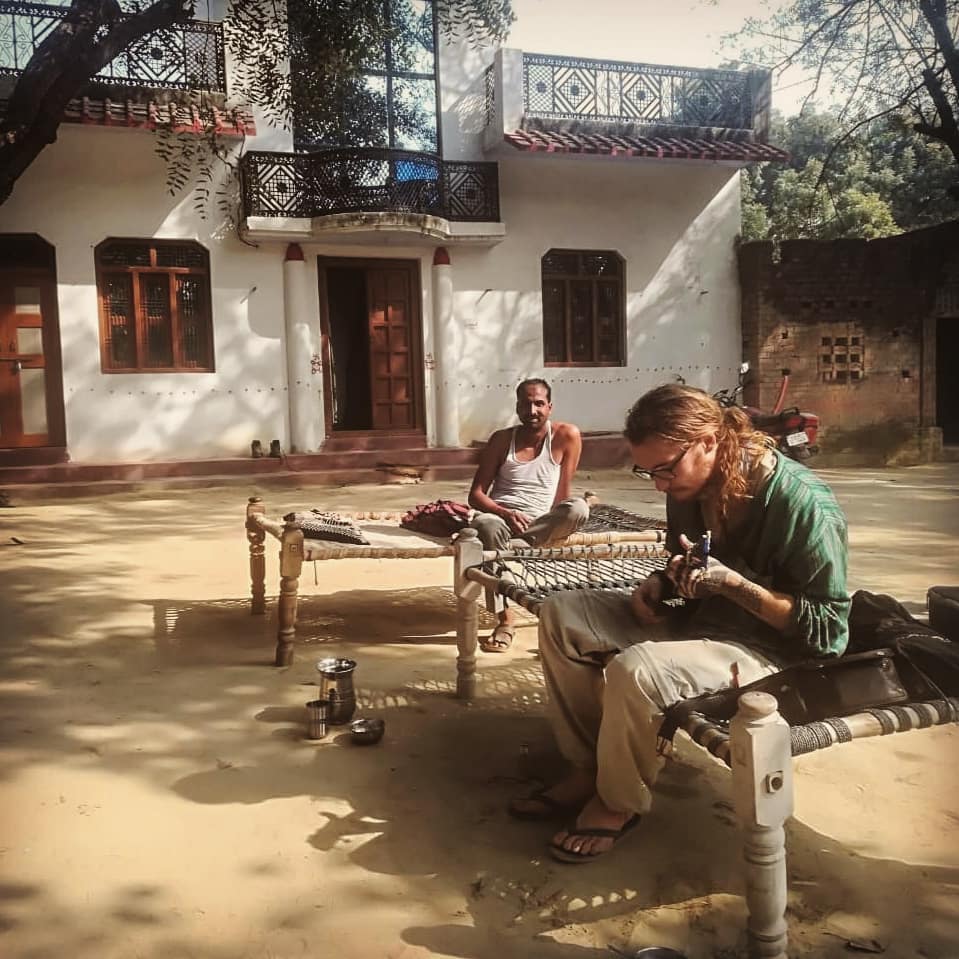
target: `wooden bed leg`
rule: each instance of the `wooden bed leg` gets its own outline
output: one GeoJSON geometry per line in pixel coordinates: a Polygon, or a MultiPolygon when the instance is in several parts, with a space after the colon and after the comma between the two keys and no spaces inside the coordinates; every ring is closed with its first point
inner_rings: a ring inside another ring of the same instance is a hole
{"type": "Polygon", "coordinates": [[[730,745],[734,805],[744,829],[744,851],[750,956],[766,959],[787,959],[787,924],[785,918],[787,895],[784,822],[793,813],[793,785],[789,727],[778,713],[776,699],[767,693],[751,692],[740,697],[737,712],[730,726],[730,745]]]}
{"type": "Polygon", "coordinates": [[[246,534],[249,545],[250,559],[251,594],[251,615],[265,614],[265,531],[255,522],[254,517],[258,515],[265,515],[265,507],[260,497],[250,497],[246,510],[246,534]]]}
{"type": "Polygon", "coordinates": [[[296,522],[286,522],[281,539],[280,564],[280,592],[278,604],[278,630],[275,663],[276,667],[289,666],[293,663],[297,606],[298,582],[302,567],[304,535],[296,522]]]}
{"type": "Polygon", "coordinates": [[[476,653],[478,641],[478,611],[477,602],[483,591],[480,585],[466,578],[465,570],[482,563],[483,548],[476,531],[468,528],[461,531],[456,541],[454,556],[454,591],[456,596],[457,610],[456,636],[458,653],[457,664],[456,697],[462,699],[471,699],[475,696],[476,684],[476,653]]]}

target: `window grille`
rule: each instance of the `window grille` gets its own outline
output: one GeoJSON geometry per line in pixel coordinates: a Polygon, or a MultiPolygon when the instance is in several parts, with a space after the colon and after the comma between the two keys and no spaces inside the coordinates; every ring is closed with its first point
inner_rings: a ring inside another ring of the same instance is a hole
{"type": "Polygon", "coordinates": [[[381,0],[390,31],[382,46],[371,44],[357,76],[345,80],[339,89],[332,91],[323,86],[314,51],[297,25],[302,18],[320,16],[335,25],[349,14],[349,6],[334,0],[290,0],[290,49],[293,81],[292,94],[293,141],[296,152],[307,152],[323,147],[378,147],[441,154],[441,136],[437,121],[438,111],[436,55],[437,44],[435,0],[381,0]],[[332,118],[317,116],[313,106],[319,100],[328,102],[332,96],[335,107],[332,118]]]}
{"type": "Polygon", "coordinates": [[[836,329],[836,335],[822,336],[819,357],[819,366],[820,380],[825,383],[845,384],[860,381],[864,378],[865,358],[864,336],[860,330],[844,326],[841,335],[836,329]]]}
{"type": "Polygon", "coordinates": [[[100,243],[95,252],[98,295],[100,306],[101,369],[106,372],[211,372],[214,368],[209,263],[208,252],[196,242],[111,240],[100,243]]]}
{"type": "Polygon", "coordinates": [[[546,366],[625,366],[625,340],[624,261],[615,251],[585,251],[551,250],[541,260],[542,273],[544,362],[546,366]]]}

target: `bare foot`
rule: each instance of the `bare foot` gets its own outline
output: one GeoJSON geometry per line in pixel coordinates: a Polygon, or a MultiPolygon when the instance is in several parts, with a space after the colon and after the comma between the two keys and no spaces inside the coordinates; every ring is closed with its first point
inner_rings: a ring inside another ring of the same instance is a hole
{"type": "Polygon", "coordinates": [[[552,838],[553,846],[583,857],[597,856],[609,851],[617,840],[619,831],[629,822],[634,819],[634,814],[619,812],[609,809],[598,795],[594,794],[581,810],[572,829],[563,829],[552,838]],[[578,835],[578,829],[586,830],[599,829],[612,831],[614,835],[606,836],[578,835]]]}

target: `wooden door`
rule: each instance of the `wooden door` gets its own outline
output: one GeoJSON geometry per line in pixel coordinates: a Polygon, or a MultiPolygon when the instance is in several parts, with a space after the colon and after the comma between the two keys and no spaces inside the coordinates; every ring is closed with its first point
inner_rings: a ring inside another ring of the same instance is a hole
{"type": "Polygon", "coordinates": [[[62,392],[59,356],[58,327],[55,317],[55,282],[47,270],[21,268],[12,270],[0,270],[0,449],[12,450],[62,445],[62,392]]]}
{"type": "Polygon", "coordinates": [[[376,430],[411,430],[418,426],[417,390],[416,311],[413,286],[414,272],[407,263],[399,263],[395,266],[378,266],[367,270],[367,302],[369,319],[372,408],[372,427],[376,430]]]}

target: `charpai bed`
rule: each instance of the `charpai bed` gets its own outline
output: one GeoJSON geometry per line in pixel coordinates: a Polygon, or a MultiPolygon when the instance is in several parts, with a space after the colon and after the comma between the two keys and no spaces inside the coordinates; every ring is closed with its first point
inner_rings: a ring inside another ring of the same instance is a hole
{"type": "Polygon", "coordinates": [[[476,689],[477,603],[484,593],[502,592],[532,612],[550,589],[550,569],[554,571],[553,588],[576,588],[575,583],[601,587],[600,570],[607,577],[616,575],[610,563],[620,562],[618,580],[627,589],[629,575],[635,583],[666,562],[663,522],[604,504],[592,507],[590,519],[584,528],[556,545],[513,551],[484,551],[474,530],[464,529],[454,541],[407,530],[398,524],[400,513],[370,512],[338,515],[352,519],[369,542],[364,545],[309,539],[303,533],[302,514],[287,514],[291,519],[270,519],[262,498],[252,497],[247,503],[245,525],[250,557],[251,613],[265,614],[266,536],[279,540],[279,570],[278,627],[275,664],[283,667],[293,662],[299,582],[304,562],[351,558],[418,559],[450,556],[453,560],[452,584],[457,604],[457,697],[472,698],[476,689]],[[465,574],[475,566],[471,579],[465,574]]]}
{"type": "MultiPolygon", "coordinates": [[[[297,523],[268,520],[261,500],[251,499],[247,509],[247,536],[250,546],[253,613],[264,612],[264,540],[267,532],[280,540],[280,586],[277,666],[292,661],[296,614],[297,584],[303,561],[355,557],[406,558],[453,556],[453,583],[457,607],[457,696],[470,699],[475,693],[479,599],[497,592],[537,616],[545,598],[558,590],[595,588],[628,590],[666,562],[663,524],[613,508],[594,509],[592,527],[552,546],[504,551],[484,550],[474,530],[466,529],[451,543],[408,533],[374,518],[362,528],[378,538],[366,547],[307,541],[297,523]],[[597,529],[615,522],[633,529],[597,529]]],[[[734,806],[742,825],[750,949],[754,956],[787,959],[785,822],[793,813],[792,757],[863,738],[901,733],[959,721],[959,697],[871,708],[853,715],[790,727],[779,714],[775,697],[763,692],[747,692],[740,698],[738,711],[729,724],[718,723],[693,711],[679,728],[731,769],[734,806]]]]}

